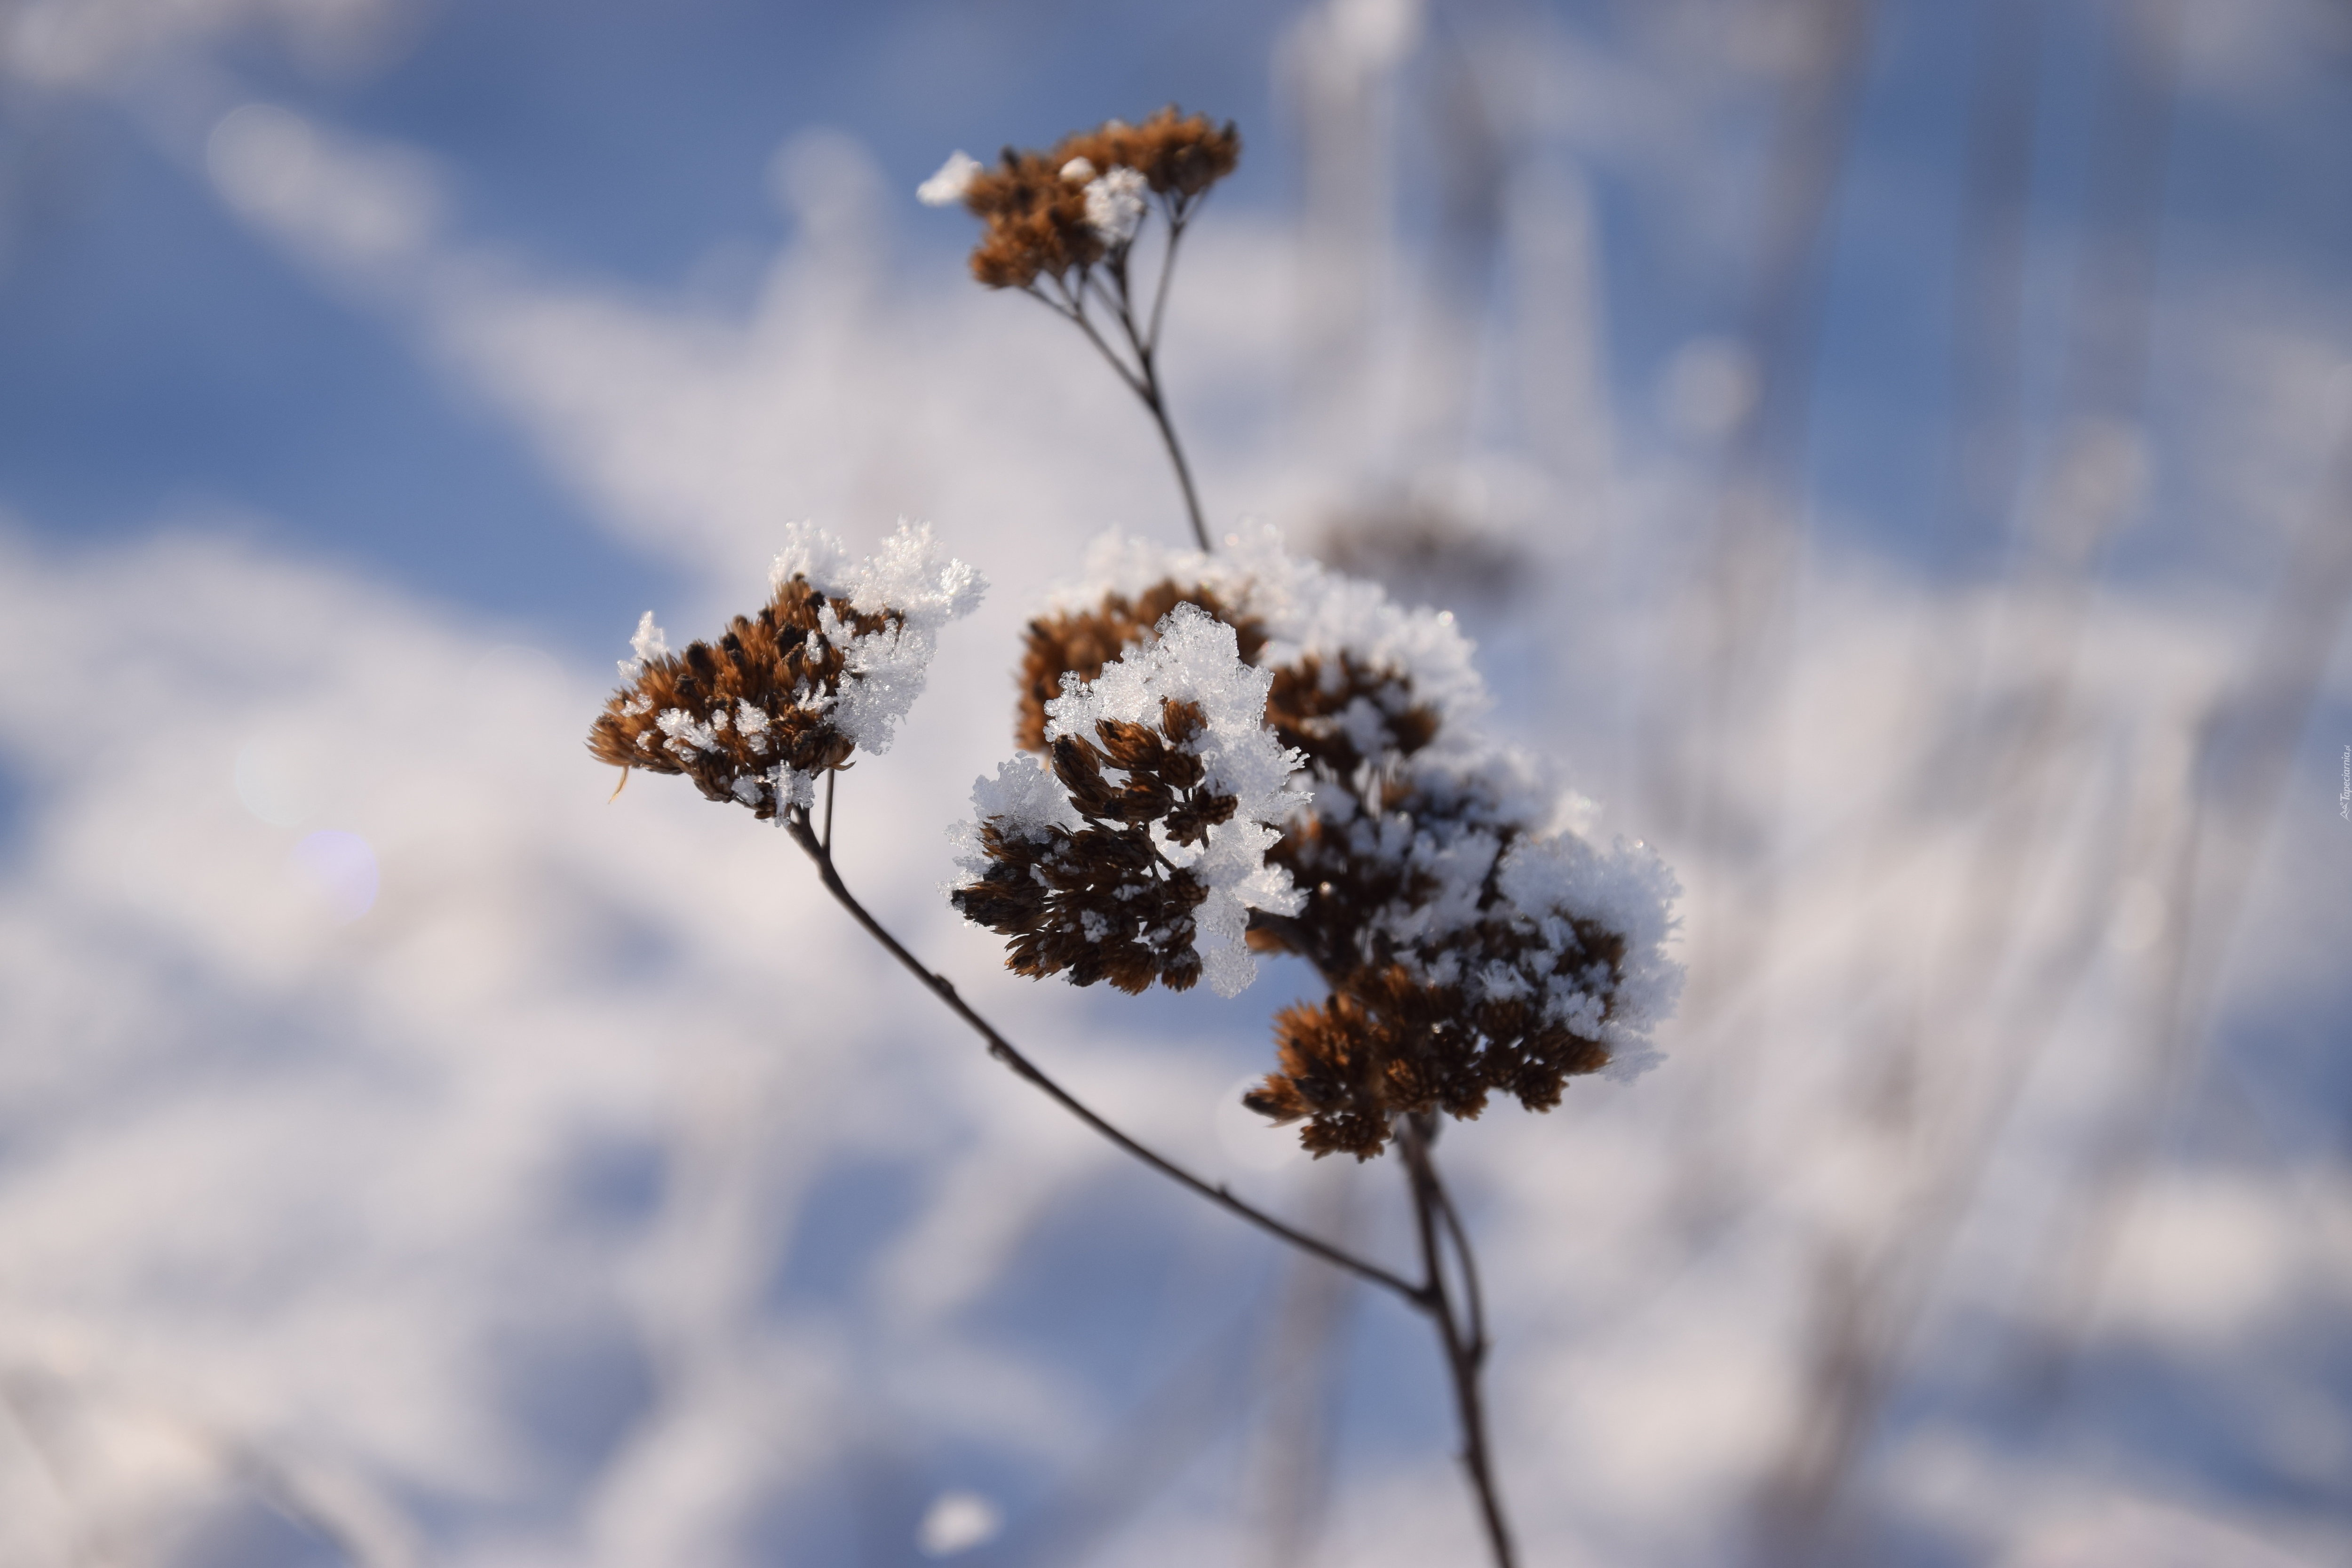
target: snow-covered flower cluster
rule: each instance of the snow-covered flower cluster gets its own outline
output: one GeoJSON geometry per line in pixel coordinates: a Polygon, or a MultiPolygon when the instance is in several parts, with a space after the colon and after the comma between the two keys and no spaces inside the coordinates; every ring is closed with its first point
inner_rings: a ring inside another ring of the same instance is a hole
{"type": "Polygon", "coordinates": [[[1656,857],[1637,846],[1601,849],[1553,826],[1559,798],[1524,759],[1480,731],[1487,695],[1451,616],[1397,607],[1379,587],[1289,554],[1270,530],[1213,557],[1112,540],[1096,550],[1087,588],[1065,595],[1029,627],[1018,738],[1032,750],[1059,745],[1058,715],[1161,625],[1213,618],[1232,629],[1236,655],[1265,678],[1264,729],[1302,764],[1265,860],[1299,891],[1296,908],[1259,905],[1249,924],[1251,945],[1307,958],[1331,992],[1326,1002],[1286,1010],[1276,1021],[1280,1067],[1248,1100],[1279,1121],[1302,1121],[1307,1148],[1368,1157],[1384,1147],[1395,1112],[1437,1110],[1474,1117],[1496,1091],[1539,1110],[1558,1102],[1569,1077],[1602,1070],[1629,1075],[1653,1060],[1647,1032],[1673,1004],[1681,973],[1664,952],[1675,884],[1656,857]]]}
{"type": "Polygon", "coordinates": [[[1019,755],[974,785],[979,820],[959,827],[962,878],[950,895],[962,914],[1011,938],[1010,966],[1032,976],[1066,973],[1080,985],[1105,979],[1133,994],[1157,981],[1181,991],[1204,975],[1218,994],[1235,995],[1255,977],[1246,936],[1252,911],[1294,916],[1305,902],[1284,869],[1265,858],[1295,802],[1287,789],[1300,762],[1263,722],[1272,673],[1243,661],[1234,629],[1191,603],[1178,605],[1134,646],[1046,705],[1044,757],[1019,755]]]}
{"type": "Polygon", "coordinates": [[[874,557],[855,561],[836,538],[807,525],[793,525],[772,572],[772,600],[753,616],[736,616],[716,642],[697,641],[675,654],[648,611],[632,642],[635,657],[619,664],[625,681],[593,724],[588,745],[598,759],[620,767],[689,776],[707,799],[746,805],[762,820],[812,802],[815,779],[847,763],[854,751],[887,752],[896,725],[920,693],[940,627],[975,608],[986,585],[973,569],[959,561],[941,562],[929,527],[903,524],[874,557]]]}

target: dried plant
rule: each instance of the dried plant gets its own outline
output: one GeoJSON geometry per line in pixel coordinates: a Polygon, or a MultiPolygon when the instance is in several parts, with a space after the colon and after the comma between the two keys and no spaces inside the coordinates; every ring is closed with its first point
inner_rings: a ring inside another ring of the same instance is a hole
{"type": "Polygon", "coordinates": [[[1079,985],[1108,978],[1121,990],[1139,994],[1156,978],[1175,991],[1187,989],[1205,972],[1220,994],[1235,995],[1255,976],[1245,937],[1252,910],[1293,915],[1303,903],[1282,868],[1266,864],[1296,760],[1264,721],[1270,674],[1242,662],[1234,631],[1192,605],[1178,605],[1147,641],[1049,704],[1050,769],[1025,756],[1008,763],[979,792],[982,818],[966,836],[966,881],[951,896],[960,912],[1013,939],[1008,966],[1031,976],[1066,973],[1079,985]]]}
{"type": "Polygon", "coordinates": [[[677,655],[647,615],[589,746],[602,762],[691,777],[707,798],[742,804],[792,833],[836,900],[1016,1071],[1127,1152],[1298,1249],[1383,1289],[1433,1322],[1455,1397],[1467,1472],[1495,1561],[1515,1561],[1486,1433],[1481,1380],[1488,1342],[1473,1247],[1433,1156],[1441,1114],[1471,1120],[1499,1094],[1547,1111],[1579,1074],[1638,1072],[1653,1059],[1648,1030],[1674,1004],[1681,971],[1664,953],[1675,882],[1640,844],[1601,849],[1556,826],[1558,794],[1532,763],[1480,729],[1486,692],[1450,614],[1399,606],[1378,586],[1291,555],[1270,530],[1212,552],[1152,364],[1174,246],[1197,203],[1239,156],[1236,133],[1170,109],[1136,127],[1115,121],[985,169],[960,153],[920,193],[936,205],[961,201],[986,226],[971,265],[983,285],[1027,290],[1082,326],[1153,413],[1175,463],[1200,550],[1177,552],[1112,538],[1096,548],[1087,578],[1029,623],[1019,666],[1014,756],[974,786],[974,818],[956,829],[961,874],[949,896],[966,919],[1005,938],[1012,971],[1139,994],[1156,984],[1237,994],[1256,976],[1256,954],[1294,954],[1314,966],[1328,994],[1274,1015],[1275,1068],[1244,1103],[1276,1122],[1297,1123],[1306,1150],[1370,1160],[1393,1147],[1405,1166],[1421,1256],[1416,1279],[1297,1229],[1139,1145],[1055,1083],[877,921],[844,884],[831,853],[832,783],[859,750],[881,751],[916,695],[939,627],[975,605],[983,584],[969,566],[939,561],[928,530],[903,526],[874,561],[856,563],[825,534],[792,530],[765,608],[677,655]],[[1169,231],[1148,328],[1131,309],[1129,257],[1154,203],[1169,231]],[[1123,362],[1096,331],[1088,304],[1110,310],[1133,356],[1123,362]]]}
{"type": "Polygon", "coordinates": [[[891,730],[919,693],[938,626],[975,608],[983,586],[976,573],[956,562],[940,567],[929,530],[903,526],[879,558],[852,566],[837,542],[811,529],[794,528],[772,571],[772,597],[753,617],[737,616],[714,644],[697,640],[675,654],[647,611],[619,669],[628,683],[612,697],[592,728],[589,747],[598,759],[624,769],[684,774],[710,800],[746,805],[763,821],[790,806],[813,805],[814,781],[846,766],[858,745],[877,753],[887,750],[891,730]]]}
{"type": "Polygon", "coordinates": [[[1308,1150],[1370,1157],[1388,1145],[1395,1115],[1435,1111],[1475,1117],[1496,1091],[1539,1110],[1557,1104],[1568,1076],[1645,1062],[1643,1030],[1671,996],[1671,973],[1654,959],[1667,889],[1654,859],[1631,851],[1603,856],[1574,838],[1541,833],[1552,799],[1517,757],[1481,740],[1472,719],[1485,700],[1464,642],[1440,613],[1402,611],[1369,584],[1289,558],[1266,541],[1223,559],[1136,557],[1108,569],[1157,580],[1030,623],[1016,738],[1040,750],[1066,696],[1099,679],[1114,639],[1146,640],[1145,615],[1193,612],[1224,620],[1265,673],[1265,726],[1299,761],[1300,781],[1266,862],[1300,892],[1297,909],[1261,907],[1252,915],[1251,946],[1307,959],[1332,990],[1326,1004],[1287,1010],[1279,1021],[1280,1067],[1248,1103],[1278,1121],[1302,1121],[1308,1150]]]}
{"type": "Polygon", "coordinates": [[[1242,144],[1235,126],[1182,115],[1171,104],[1136,127],[1118,121],[1067,136],[1046,153],[1005,148],[997,164],[988,167],[959,150],[917,193],[931,205],[962,205],[983,222],[983,235],[970,258],[974,278],[991,289],[1019,289],[1077,325],[1152,416],[1171,458],[1196,543],[1205,552],[1211,544],[1193,480],[1167,407],[1157,367],[1157,353],[1178,245],[1191,218],[1211,188],[1237,166],[1242,144]],[[1154,209],[1163,217],[1167,237],[1147,310],[1134,264],[1137,244],[1154,209]],[[1124,355],[1105,333],[1113,331],[1125,346],[1124,355]]]}

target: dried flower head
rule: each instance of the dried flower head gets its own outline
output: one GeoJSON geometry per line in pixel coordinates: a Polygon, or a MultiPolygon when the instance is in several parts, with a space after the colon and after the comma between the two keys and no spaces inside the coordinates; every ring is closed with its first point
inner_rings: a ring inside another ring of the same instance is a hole
{"type": "Polygon", "coordinates": [[[1600,852],[1571,835],[1546,835],[1554,798],[1517,756],[1486,742],[1474,721],[1486,699],[1450,616],[1398,609],[1380,589],[1289,556],[1269,534],[1215,558],[1115,543],[1093,563],[1110,584],[1030,623],[1019,733],[1031,745],[1055,693],[1102,666],[1163,606],[1190,605],[1234,626],[1238,647],[1268,675],[1263,722],[1280,745],[1301,760],[1308,790],[1292,795],[1282,837],[1266,856],[1304,896],[1296,910],[1260,910],[1248,932],[1253,947],[1307,958],[1331,989],[1327,1002],[1288,1009],[1276,1023],[1280,1068],[1246,1102],[1278,1121],[1303,1121],[1302,1142],[1316,1152],[1378,1153],[1397,1114],[1437,1110],[1474,1117],[1497,1091],[1538,1110],[1557,1104],[1567,1077],[1605,1069],[1629,1075],[1650,1061],[1645,1031],[1671,1003],[1679,972],[1663,953],[1674,883],[1656,858],[1637,847],[1600,852]]]}
{"type": "Polygon", "coordinates": [[[1514,823],[1482,820],[1467,789],[1450,800],[1434,792],[1394,804],[1380,819],[1337,832],[1322,822],[1286,837],[1278,859],[1299,876],[1323,874],[1305,916],[1265,944],[1316,957],[1334,993],[1324,1005],[1294,1009],[1278,1031],[1281,1068],[1244,1101],[1278,1121],[1306,1120],[1301,1141],[1314,1152],[1378,1153],[1396,1113],[1438,1110],[1475,1118],[1493,1093],[1509,1094],[1534,1111],[1558,1104],[1569,1077],[1601,1071],[1626,1077],[1650,1063],[1644,1032],[1672,1000],[1679,973],[1661,953],[1674,884],[1655,858],[1634,850],[1598,851],[1572,835],[1538,836],[1514,823]],[[1338,969],[1331,958],[1350,947],[1362,957],[1353,969],[1338,969]]]}
{"type": "Polygon", "coordinates": [[[1154,194],[1195,201],[1237,166],[1242,145],[1236,126],[1230,121],[1220,128],[1203,115],[1183,116],[1172,104],[1159,110],[1138,126],[1113,120],[1090,132],[1074,133],[1058,143],[1054,152],[1065,159],[1083,158],[1098,170],[1127,167],[1139,173],[1154,194]]]}
{"type": "Polygon", "coordinates": [[[1070,685],[1094,681],[1104,667],[1143,641],[1179,604],[1191,604],[1234,628],[1240,659],[1253,664],[1265,636],[1254,619],[1230,611],[1212,589],[1181,587],[1173,579],[1164,579],[1130,596],[1113,590],[1096,605],[1055,613],[1030,622],[1026,633],[1015,739],[1023,750],[1045,751],[1049,705],[1070,685]]]}
{"type": "Polygon", "coordinates": [[[1065,973],[1079,985],[1105,980],[1137,994],[1155,981],[1182,991],[1204,975],[1221,995],[1237,994],[1255,975],[1245,936],[1252,910],[1295,914],[1301,903],[1286,875],[1265,861],[1291,804],[1286,789],[1297,763],[1262,724],[1268,675],[1242,660],[1234,630],[1189,603],[1174,606],[1143,642],[1047,704],[1046,760],[1018,756],[974,785],[978,821],[960,828],[964,878],[950,897],[964,916],[1011,939],[1008,966],[1035,977],[1065,973]]]}
{"type": "Polygon", "coordinates": [[[648,611],[632,642],[635,658],[619,663],[625,681],[593,724],[587,744],[595,757],[618,767],[689,776],[707,799],[747,805],[762,820],[811,802],[817,775],[847,765],[855,750],[887,751],[896,722],[919,693],[939,627],[975,608],[985,584],[961,562],[940,563],[929,528],[903,525],[874,558],[854,563],[832,536],[796,524],[773,568],[772,600],[753,616],[736,616],[715,643],[697,641],[675,654],[648,611]]]}
{"type": "Polygon", "coordinates": [[[1238,163],[1239,134],[1230,122],[1220,130],[1202,116],[1183,117],[1171,105],[1137,127],[1114,120],[1092,131],[1074,133],[1045,153],[1007,147],[994,165],[983,165],[960,151],[918,189],[919,199],[935,206],[961,203],[984,222],[984,231],[969,261],[975,279],[991,288],[1031,289],[1041,276],[1061,281],[1122,252],[1134,239],[1148,211],[1147,193],[1163,202],[1172,223],[1181,223],[1191,206],[1238,163]]]}
{"type": "Polygon", "coordinates": [[[1361,972],[1322,1004],[1297,1004],[1276,1017],[1279,1068],[1243,1102],[1277,1121],[1305,1121],[1301,1143],[1316,1155],[1340,1152],[1369,1159],[1385,1147],[1395,1115],[1442,1110],[1459,1118],[1475,1118],[1494,1092],[1512,1094],[1529,1110],[1548,1110],[1559,1102],[1568,1077],[1599,1071],[1611,1065],[1611,1048],[1591,1033],[1548,1016],[1541,999],[1547,979],[1566,979],[1568,992],[1580,997],[1622,957],[1623,939],[1591,921],[1570,921],[1565,942],[1556,946],[1504,931],[1498,946],[1517,951],[1521,963],[1506,965],[1508,984],[1486,986],[1421,980],[1403,963],[1361,972]]]}
{"type": "Polygon", "coordinates": [[[961,198],[967,208],[984,220],[983,235],[969,258],[974,279],[991,288],[1029,289],[1041,274],[1060,280],[1072,271],[1092,267],[1107,256],[1110,243],[1089,215],[1088,180],[1065,177],[1066,158],[1006,148],[998,163],[978,169],[965,182],[961,198]]]}

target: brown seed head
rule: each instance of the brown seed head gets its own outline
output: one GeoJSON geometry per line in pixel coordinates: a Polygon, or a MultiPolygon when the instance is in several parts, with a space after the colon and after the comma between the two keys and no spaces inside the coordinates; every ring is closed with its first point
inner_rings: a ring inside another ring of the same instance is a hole
{"type": "Polygon", "coordinates": [[[1099,174],[1119,165],[1136,169],[1176,218],[1237,165],[1241,141],[1233,123],[1218,128],[1202,116],[1183,117],[1171,105],[1136,127],[1114,121],[1090,131],[1071,133],[1046,153],[1006,147],[997,163],[976,172],[963,192],[963,204],[984,223],[983,236],[970,256],[974,279],[992,289],[1030,289],[1041,275],[1061,280],[1105,260],[1109,244],[1089,220],[1086,191],[1090,175],[1074,178],[1064,173],[1081,157],[1099,174]]]}
{"type": "Polygon", "coordinates": [[[751,617],[737,616],[715,644],[697,640],[680,653],[659,653],[646,659],[632,682],[615,692],[592,726],[587,744],[596,757],[615,766],[688,775],[707,799],[749,805],[761,820],[774,816],[779,804],[771,778],[780,764],[807,776],[847,765],[854,746],[827,716],[846,676],[845,641],[888,628],[902,619],[894,612],[859,614],[845,598],[827,599],[797,574],[778,587],[770,604],[751,617]],[[829,608],[838,640],[825,637],[823,627],[829,608]]]}
{"type": "Polygon", "coordinates": [[[1056,169],[1072,158],[1084,157],[1099,171],[1123,165],[1140,172],[1154,193],[1194,201],[1236,167],[1242,145],[1236,126],[1231,121],[1218,128],[1204,115],[1183,116],[1174,104],[1160,109],[1139,126],[1114,121],[1094,130],[1067,136],[1053,151],[1056,169]]]}
{"type": "MultiPolygon", "coordinates": [[[[1299,1121],[1305,1148],[1370,1158],[1386,1148],[1396,1115],[1436,1111],[1473,1119],[1497,1092],[1538,1111],[1558,1104],[1568,1078],[1601,1069],[1612,1053],[1594,1031],[1613,1016],[1628,948],[1623,935],[1563,911],[1523,911],[1504,896],[1496,873],[1506,854],[1532,834],[1497,783],[1431,758],[1444,723],[1438,708],[1417,694],[1411,675],[1344,651],[1274,667],[1265,719],[1279,742],[1306,757],[1312,792],[1267,855],[1307,896],[1298,914],[1254,917],[1248,941],[1257,952],[1295,953],[1315,963],[1331,992],[1325,1002],[1288,1007],[1276,1018],[1278,1067],[1244,1102],[1277,1121],[1299,1121]],[[1438,927],[1428,915],[1444,899],[1461,904],[1460,864],[1486,867],[1466,889],[1471,912],[1438,927]],[[1590,1003],[1570,1027],[1547,1004],[1563,986],[1590,1003]]],[[[1132,597],[1110,593],[1098,605],[1033,621],[1025,642],[1017,734],[1025,749],[1045,750],[1046,703],[1139,642],[1176,603],[1192,603],[1235,628],[1242,656],[1255,663],[1270,639],[1265,626],[1207,589],[1167,579],[1132,597]]],[[[1053,743],[1052,765],[1092,820],[1124,821],[1128,800],[1148,798],[1173,826],[1178,817],[1148,785],[1115,784],[1097,771],[1094,748],[1067,736],[1053,743]]],[[[1000,930],[1034,931],[1058,878],[1043,850],[998,879],[1000,930]]],[[[1053,973],[1048,937],[1029,936],[1010,962],[1024,972],[1053,973]]],[[[1104,734],[1103,753],[1150,766],[1150,737],[1104,734]]]]}
{"type": "MultiPolygon", "coordinates": [[[[1384,1147],[1393,1113],[1436,1110],[1475,1118],[1491,1093],[1507,1093],[1533,1111],[1557,1105],[1569,1078],[1606,1068],[1612,1052],[1592,1030],[1612,1016],[1628,952],[1624,937],[1591,919],[1518,909],[1502,892],[1496,868],[1528,832],[1478,783],[1396,766],[1393,754],[1352,776],[1379,783],[1370,799],[1351,795],[1344,805],[1325,792],[1348,789],[1346,779],[1317,768],[1317,800],[1269,854],[1308,895],[1298,916],[1253,927],[1250,941],[1261,952],[1293,952],[1315,963],[1334,993],[1329,1003],[1303,1014],[1291,1034],[1278,1033],[1284,1068],[1246,1102],[1277,1121],[1308,1120],[1302,1141],[1318,1153],[1341,1150],[1368,1158],[1384,1147]],[[1475,887],[1473,916],[1433,931],[1427,912],[1452,891],[1435,867],[1460,856],[1488,868],[1475,887]],[[1562,986],[1590,1000],[1591,1015],[1580,1028],[1553,1016],[1546,1003],[1562,986]],[[1361,1068],[1339,1094],[1336,1061],[1361,1068]]],[[[1311,721],[1291,743],[1304,747],[1318,739],[1311,721]]]]}
{"type": "MultiPolygon", "coordinates": [[[[1367,1160],[1384,1149],[1395,1116],[1440,1110],[1465,1120],[1478,1117],[1492,1092],[1509,1094],[1532,1111],[1556,1107],[1569,1077],[1598,1071],[1612,1059],[1604,1043],[1544,1017],[1536,1003],[1480,994],[1476,981],[1437,983],[1419,978],[1400,963],[1362,969],[1346,979],[1324,1003],[1295,1005],[1276,1017],[1278,1068],[1243,1099],[1245,1105],[1278,1122],[1302,1121],[1301,1144],[1316,1155],[1344,1152],[1367,1160]]],[[[1467,945],[1473,959],[1526,957],[1509,935],[1488,932],[1467,945]]],[[[1606,952],[1612,939],[1621,956],[1622,941],[1591,930],[1591,945],[1578,953],[1606,952]]]]}
{"type": "Polygon", "coordinates": [[[1007,966],[1035,978],[1066,972],[1077,985],[1107,980],[1120,990],[1138,994],[1156,979],[1173,990],[1188,990],[1202,975],[1193,914],[1208,889],[1191,870],[1171,865],[1154,842],[1154,823],[1176,844],[1204,843],[1209,826],[1232,819],[1238,802],[1209,787],[1195,747],[1206,726],[1197,705],[1168,699],[1155,725],[1110,721],[1097,723],[1095,742],[1066,733],[1052,742],[1049,763],[1084,825],[1075,832],[1056,825],[1032,833],[993,817],[981,825],[981,847],[989,865],[985,874],[950,895],[962,915],[1009,938],[1007,966]]]}
{"type": "Polygon", "coordinates": [[[999,163],[976,173],[964,195],[965,205],[985,222],[982,238],[970,257],[973,278],[990,288],[1028,288],[1041,273],[1060,279],[1072,270],[1095,265],[1107,253],[1104,239],[1087,221],[1085,182],[1064,178],[1061,171],[1068,160],[1007,147],[999,163]]]}

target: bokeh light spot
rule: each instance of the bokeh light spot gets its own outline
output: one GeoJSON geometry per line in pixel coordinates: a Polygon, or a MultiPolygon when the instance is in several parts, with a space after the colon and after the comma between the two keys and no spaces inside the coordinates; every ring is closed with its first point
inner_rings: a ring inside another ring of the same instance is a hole
{"type": "Polygon", "coordinates": [[[379,872],[374,854],[365,839],[353,833],[331,829],[316,831],[305,837],[293,849],[289,861],[298,878],[320,897],[338,923],[348,923],[366,914],[375,901],[379,886],[379,872]]]}
{"type": "Polygon", "coordinates": [[[971,1491],[951,1490],[940,1495],[925,1512],[918,1531],[918,1546],[927,1556],[942,1557],[956,1554],[985,1543],[998,1533],[1003,1519],[996,1506],[984,1497],[971,1491]]]}

